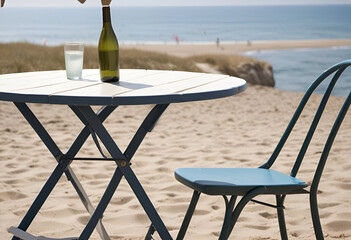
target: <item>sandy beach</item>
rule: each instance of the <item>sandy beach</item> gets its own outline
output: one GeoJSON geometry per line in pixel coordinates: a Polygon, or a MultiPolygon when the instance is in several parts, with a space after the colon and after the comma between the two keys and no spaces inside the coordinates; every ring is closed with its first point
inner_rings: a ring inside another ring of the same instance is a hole
{"type": "MultiPolygon", "coordinates": [[[[268,87],[249,85],[245,92],[232,97],[207,101],[172,104],[166,111],[153,131],[149,133],[133,159],[133,168],[174,239],[177,234],[193,192],[175,180],[174,170],[181,167],[258,167],[267,160],[284,131],[303,94],[283,91],[268,87]]],[[[56,161],[13,104],[0,101],[0,239],[10,239],[11,235],[6,230],[11,226],[17,226],[56,165],[56,161]]],[[[351,164],[350,160],[351,118],[349,111],[336,139],[320,184],[318,197],[321,220],[326,239],[351,239],[351,164]]],[[[55,238],[78,236],[90,218],[67,177],[62,177],[28,230],[32,234],[55,238]]],[[[103,222],[112,240],[143,240],[150,223],[128,185],[123,179],[104,215],[103,222]]],[[[303,40],[305,41],[252,42],[250,46],[245,43],[221,44],[218,49],[215,44],[211,45],[122,45],[122,48],[137,48],[182,56],[205,53],[228,54],[254,50],[343,46],[351,45],[351,40],[303,40]]],[[[233,240],[267,240],[280,239],[276,210],[249,202],[229,238],[233,240]]],[[[83,126],[67,106],[30,104],[33,110],[61,149],[65,152],[83,126]]],[[[218,239],[223,218],[224,204],[222,197],[217,197],[202,195],[185,239],[201,240],[218,239]]],[[[91,201],[96,206],[115,169],[115,164],[111,162],[98,162],[76,161],[71,166],[86,190],[91,201]]],[[[332,97],[313,140],[297,177],[310,183],[331,125],[345,98],[332,97]]],[[[118,108],[107,121],[105,125],[123,151],[137,128],[152,106],[131,106],[118,108]]],[[[309,210],[308,195],[295,195],[286,198],[286,220],[289,239],[315,239],[309,210]]],[[[321,96],[315,94],[311,99],[311,105],[303,114],[285,148],[273,168],[288,174],[296,157],[321,96]]],[[[99,156],[91,137],[84,146],[80,156],[99,156]]],[[[274,203],[274,197],[260,197],[259,199],[274,203]]],[[[91,239],[101,239],[95,230],[91,239]]]]}
{"type": "MultiPolygon", "coordinates": [[[[302,95],[260,86],[249,86],[245,92],[233,97],[208,101],[176,104],[171,105],[152,132],[147,136],[136,155],[132,166],[171,233],[175,237],[185,213],[192,192],[174,179],[173,172],[178,167],[257,167],[267,159],[285,128],[302,95]]],[[[0,142],[0,239],[10,239],[7,228],[18,224],[55,166],[55,161],[46,148],[12,103],[0,102],[1,127],[0,142]]],[[[320,185],[319,204],[322,223],[326,239],[351,239],[351,223],[350,178],[351,165],[349,158],[351,152],[349,141],[351,137],[351,121],[350,112],[346,117],[331,153],[320,185]]],[[[78,236],[89,217],[70,183],[63,176],[29,229],[31,233],[54,237],[78,236]]],[[[103,221],[112,239],[143,239],[149,225],[149,221],[126,182],[123,179],[104,215],[103,221]]],[[[230,239],[280,239],[275,210],[251,202],[244,210],[230,239]]],[[[68,107],[33,104],[30,105],[61,148],[66,150],[72,142],[82,126],[68,107]]],[[[185,239],[209,240],[218,238],[224,209],[223,198],[202,195],[197,209],[185,239]]],[[[115,168],[112,162],[76,162],[71,165],[81,181],[94,205],[98,203],[99,199],[115,168]]],[[[308,204],[308,195],[297,195],[286,198],[286,220],[290,239],[314,239],[308,204]]],[[[152,106],[137,106],[135,107],[121,107],[106,121],[106,126],[121,146],[125,147],[134,131],[152,106]]],[[[317,132],[298,177],[309,182],[325,141],[328,127],[343,101],[343,98],[333,97],[321,122],[321,127],[317,132]]],[[[303,137],[302,132],[306,130],[314,109],[320,96],[312,96],[312,105],[304,114],[287,146],[274,168],[286,173],[290,173],[290,168],[303,137]]],[[[81,155],[93,155],[96,148],[90,138],[81,155]]],[[[100,239],[95,231],[91,239],[100,239]]],[[[274,201],[273,197],[266,197],[265,200],[274,201]]]]}
{"type": "Polygon", "coordinates": [[[227,43],[219,43],[219,47],[215,42],[212,44],[190,44],[185,42],[181,42],[178,44],[163,44],[155,45],[133,44],[121,44],[121,48],[131,48],[150,51],[165,53],[181,57],[188,57],[193,55],[206,54],[229,54],[245,52],[250,51],[256,51],[272,49],[286,49],[309,48],[317,48],[336,47],[351,46],[351,39],[318,39],[314,40],[291,40],[269,41],[251,41],[227,43]]]}

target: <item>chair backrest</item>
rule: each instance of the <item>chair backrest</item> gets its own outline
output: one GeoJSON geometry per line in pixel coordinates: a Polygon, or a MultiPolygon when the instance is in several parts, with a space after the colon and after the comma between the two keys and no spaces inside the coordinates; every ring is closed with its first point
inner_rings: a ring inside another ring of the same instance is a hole
{"type": "MultiPolygon", "coordinates": [[[[300,103],[286,129],[282,137],[278,143],[270,158],[259,168],[270,168],[276,160],[294,127],[300,115],[307,103],[310,97],[317,87],[328,77],[333,75],[325,92],[309,129],[303,143],[292,169],[290,175],[295,177],[299,169],[314,133],[333,89],[337,81],[346,68],[351,65],[351,59],[339,63],[324,71],[322,75],[315,80],[305,93],[300,103]]],[[[317,189],[327,158],[336,135],[343,120],[347,112],[351,102],[351,91],[350,91],[337,117],[331,130],[325,145],[313,179],[312,186],[317,189]]]]}

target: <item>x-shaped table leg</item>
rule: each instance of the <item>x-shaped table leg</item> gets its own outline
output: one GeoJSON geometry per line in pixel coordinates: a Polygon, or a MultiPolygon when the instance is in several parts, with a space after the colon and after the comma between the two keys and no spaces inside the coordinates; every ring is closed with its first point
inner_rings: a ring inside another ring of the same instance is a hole
{"type": "MultiPolygon", "coordinates": [[[[94,209],[85,191],[73,171],[69,165],[72,162],[68,161],[59,162],[59,160],[64,155],[39,121],[34,114],[25,103],[15,103],[16,106],[44,143],[55,158],[59,163],[42,189],[28,211],[18,227],[25,232],[33,220],[37,213],[64,172],[74,187],[85,207],[90,214],[93,214],[94,209]]],[[[90,134],[88,127],[85,127],[81,132],[72,145],[66,154],[73,157],[76,155],[90,134]]],[[[97,117],[103,122],[117,107],[104,107],[97,113],[97,117]]],[[[108,240],[110,239],[100,219],[97,226],[97,230],[102,240],[108,240]]],[[[18,240],[19,238],[13,236],[13,240],[18,240]]]]}
{"type": "MultiPolygon", "coordinates": [[[[14,103],[39,136],[58,162],[58,164],[19,225],[18,229],[26,231],[43,204],[64,172],[73,185],[82,201],[92,217],[78,239],[84,240],[88,239],[96,226],[102,240],[108,240],[109,238],[101,222],[102,215],[111,199],[123,175],[124,176],[140,202],[155,228],[158,232],[162,239],[172,239],[169,233],[151,202],[134,173],[130,167],[129,163],[147,133],[151,131],[159,118],[169,104],[160,104],[155,106],[150,112],[141,125],[123,154],[102,124],[105,119],[114,111],[116,107],[105,107],[96,114],[89,106],[69,106],[86,126],[81,132],[66,154],[62,153],[45,129],[25,103],[14,103]],[[69,166],[80,149],[90,134],[91,129],[96,133],[117,164],[117,167],[109,184],[96,209],[93,208],[84,190],[72,170],[69,166]]],[[[20,239],[15,236],[13,239],[20,239]]]]}
{"type": "Polygon", "coordinates": [[[155,228],[163,240],[168,240],[172,239],[169,233],[143,188],[130,166],[129,162],[147,133],[152,130],[156,122],[169,104],[161,104],[154,107],[141,125],[123,155],[120,150],[92,109],[88,106],[80,106],[76,107],[80,112],[80,114],[74,110],[83,123],[88,124],[98,136],[111,156],[116,160],[117,167],[112,178],[95,211],[87,225],[78,239],[88,239],[97,223],[97,222],[101,217],[112,197],[123,175],[124,176],[138,199],[155,228]]]}

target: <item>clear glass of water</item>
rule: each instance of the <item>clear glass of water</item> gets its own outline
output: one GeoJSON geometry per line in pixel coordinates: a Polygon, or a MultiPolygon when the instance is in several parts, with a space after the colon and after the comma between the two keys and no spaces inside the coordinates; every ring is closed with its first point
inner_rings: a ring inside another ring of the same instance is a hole
{"type": "Polygon", "coordinates": [[[70,42],[64,44],[65,61],[67,78],[72,80],[81,79],[82,75],[83,63],[83,59],[84,47],[83,43],[77,42],[70,42]]]}

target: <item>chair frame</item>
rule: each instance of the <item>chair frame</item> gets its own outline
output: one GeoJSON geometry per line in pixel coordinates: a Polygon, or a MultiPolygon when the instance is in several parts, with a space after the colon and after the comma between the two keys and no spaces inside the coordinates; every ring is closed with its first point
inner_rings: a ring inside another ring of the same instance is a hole
{"type": "MultiPolygon", "coordinates": [[[[351,91],[350,91],[332,127],[328,137],[315,172],[309,191],[302,189],[284,194],[276,194],[276,205],[261,202],[253,199],[256,195],[265,194],[265,186],[258,186],[245,194],[235,206],[237,195],[232,195],[229,200],[228,197],[223,195],[225,201],[226,209],[222,227],[219,239],[222,240],[227,239],[230,235],[240,214],[247,203],[251,201],[267,206],[276,208],[278,217],[281,239],[288,239],[284,214],[284,201],[287,194],[309,194],[311,215],[316,239],[323,240],[324,238],[319,216],[317,198],[317,193],[320,180],[330,151],[338,131],[349,108],[351,101],[351,91]]],[[[296,177],[297,174],[309,145],[323,113],[332,91],[336,83],[346,68],[351,65],[351,59],[339,63],[331,67],[325,71],[313,82],[304,95],[294,114],[281,138],[269,159],[262,165],[258,168],[270,169],[279,155],[302,112],[315,89],[328,77],[334,74],[328,86],[320,103],[310,127],[289,176],[296,177]]],[[[176,239],[183,240],[188,227],[201,193],[195,189],[191,201],[176,239]]]]}

